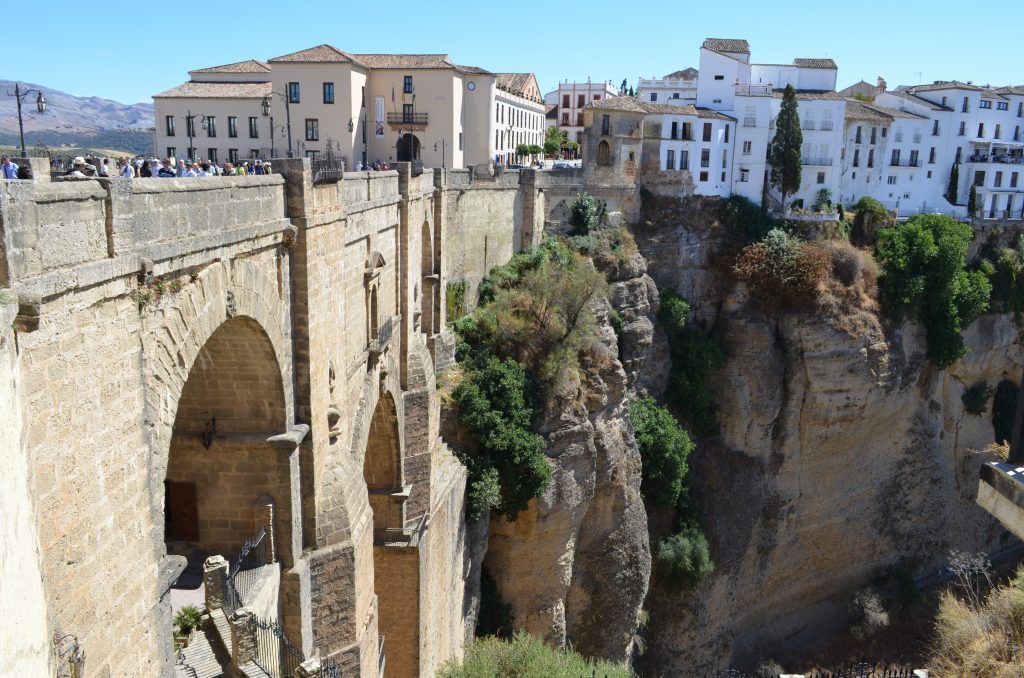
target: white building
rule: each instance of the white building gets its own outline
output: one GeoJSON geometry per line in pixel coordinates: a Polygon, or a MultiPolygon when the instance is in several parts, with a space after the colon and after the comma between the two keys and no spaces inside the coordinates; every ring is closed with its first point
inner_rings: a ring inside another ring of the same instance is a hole
{"type": "Polygon", "coordinates": [[[521,144],[543,146],[546,116],[546,110],[536,78],[533,73],[497,73],[496,78],[496,125],[497,139],[495,151],[496,159],[507,165],[519,161],[523,161],[527,159],[516,154],[516,150],[521,144]]]}
{"type": "Polygon", "coordinates": [[[584,127],[584,107],[593,102],[620,95],[618,91],[609,81],[598,83],[588,81],[584,83],[571,83],[567,80],[559,84],[558,89],[547,93],[544,98],[546,103],[558,105],[557,117],[558,127],[566,139],[582,144],[584,127]]]}
{"type": "Polygon", "coordinates": [[[699,71],[693,68],[688,68],[676,71],[661,78],[650,79],[640,78],[636,96],[640,101],[652,103],[663,103],[671,105],[685,105],[695,103],[697,96],[697,83],[699,71]]]}

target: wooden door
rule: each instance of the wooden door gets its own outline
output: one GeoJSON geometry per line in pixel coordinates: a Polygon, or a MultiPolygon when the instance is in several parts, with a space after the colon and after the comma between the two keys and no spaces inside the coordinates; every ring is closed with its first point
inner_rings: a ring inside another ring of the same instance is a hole
{"type": "Polygon", "coordinates": [[[165,484],[166,499],[165,504],[165,538],[179,540],[195,542],[199,540],[198,527],[197,491],[195,482],[183,482],[167,480],[165,484]]]}

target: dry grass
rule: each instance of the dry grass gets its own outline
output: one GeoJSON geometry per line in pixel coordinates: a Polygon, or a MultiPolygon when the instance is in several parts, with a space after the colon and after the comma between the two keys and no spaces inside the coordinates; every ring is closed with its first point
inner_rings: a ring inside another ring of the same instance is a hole
{"type": "Polygon", "coordinates": [[[936,624],[936,647],[930,667],[936,677],[984,676],[988,678],[1024,677],[1024,567],[1006,584],[993,588],[980,605],[974,605],[947,591],[941,594],[936,624]]]}

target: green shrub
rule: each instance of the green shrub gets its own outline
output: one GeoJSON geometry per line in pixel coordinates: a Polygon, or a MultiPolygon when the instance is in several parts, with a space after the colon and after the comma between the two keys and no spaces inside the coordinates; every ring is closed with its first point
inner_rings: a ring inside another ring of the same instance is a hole
{"type": "Polygon", "coordinates": [[[195,629],[200,627],[202,619],[202,613],[195,605],[185,605],[177,611],[174,618],[173,624],[179,636],[187,636],[195,629]]]}
{"type": "Polygon", "coordinates": [[[817,191],[815,195],[815,200],[812,207],[815,212],[824,212],[832,207],[832,193],[830,189],[822,188],[817,191]]]}
{"type": "Polygon", "coordinates": [[[655,555],[655,561],[659,579],[668,590],[676,592],[692,589],[715,570],[707,540],[703,533],[696,526],[688,526],[674,536],[662,540],[658,543],[655,555]]]}
{"type": "Polygon", "coordinates": [[[467,282],[463,280],[449,283],[446,288],[446,305],[447,317],[451,322],[462,316],[466,313],[465,295],[467,288],[467,282]]]}
{"type": "Polygon", "coordinates": [[[1024,307],[1024,240],[1015,248],[1002,247],[995,252],[994,262],[986,258],[980,262],[978,270],[988,279],[992,287],[991,300],[992,310],[998,312],[1013,312],[1016,321],[1020,322],[1021,313],[1024,307]]]}
{"type": "Polygon", "coordinates": [[[887,312],[896,320],[908,318],[922,322],[927,332],[928,356],[940,367],[947,367],[968,352],[960,333],[961,329],[988,308],[991,286],[983,272],[977,271],[967,272],[964,267],[968,245],[973,235],[970,226],[941,215],[924,215],[918,214],[904,223],[879,231],[876,255],[881,266],[879,285],[883,304],[887,312]]]}
{"type": "Polygon", "coordinates": [[[850,238],[856,243],[862,245],[871,244],[878,229],[887,227],[893,223],[892,216],[882,203],[873,198],[864,196],[854,206],[855,216],[850,238]]]}
{"type": "Polygon", "coordinates": [[[981,416],[986,411],[988,402],[994,390],[988,385],[986,381],[981,381],[965,390],[962,399],[965,409],[968,413],[976,416],[981,416]]]}
{"type": "Polygon", "coordinates": [[[742,196],[734,195],[726,200],[723,216],[723,224],[729,239],[738,244],[745,244],[761,240],[771,229],[777,227],[777,222],[764,212],[757,204],[742,196]]]}
{"type": "Polygon", "coordinates": [[[645,499],[657,505],[673,506],[678,503],[684,490],[687,471],[687,459],[695,447],[686,431],[681,428],[671,413],[666,409],[657,405],[649,395],[629,401],[629,412],[642,462],[642,478],[641,491],[645,499]]]}
{"type": "Polygon", "coordinates": [[[671,364],[665,399],[693,432],[699,435],[711,435],[717,433],[719,426],[716,407],[709,384],[709,374],[723,364],[725,357],[716,339],[688,325],[690,305],[673,290],[664,287],[660,294],[661,305],[657,316],[669,339],[671,364]]]}
{"type": "Polygon", "coordinates": [[[752,296],[764,307],[770,310],[784,310],[801,311],[808,310],[807,304],[816,298],[820,285],[828,279],[831,267],[830,258],[820,245],[808,243],[776,227],[759,242],[746,246],[737,257],[733,267],[734,274],[741,280],[747,282],[752,296]]]}
{"type": "Polygon", "coordinates": [[[590,678],[595,675],[604,678],[636,678],[627,665],[587,659],[574,650],[553,648],[537,638],[523,632],[517,632],[510,642],[491,637],[475,639],[466,645],[464,658],[461,663],[453,660],[445,664],[440,671],[441,678],[590,678]]]}
{"type": "Polygon", "coordinates": [[[993,404],[993,425],[995,441],[999,443],[1011,441],[1014,422],[1019,390],[1019,386],[1010,380],[1002,380],[996,387],[993,404]]]}
{"type": "Polygon", "coordinates": [[[594,197],[584,192],[578,195],[572,206],[570,221],[574,235],[586,235],[597,229],[600,223],[602,210],[594,197]]]}

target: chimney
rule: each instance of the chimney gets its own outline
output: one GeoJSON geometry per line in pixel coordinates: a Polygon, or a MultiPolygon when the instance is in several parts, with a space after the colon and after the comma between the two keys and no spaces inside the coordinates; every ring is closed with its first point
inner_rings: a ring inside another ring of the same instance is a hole
{"type": "Polygon", "coordinates": [[[879,94],[884,93],[886,90],[887,84],[884,78],[883,79],[880,75],[877,79],[876,93],[879,94]]]}

